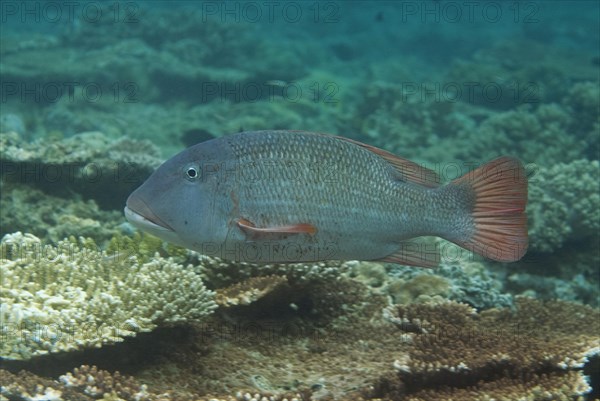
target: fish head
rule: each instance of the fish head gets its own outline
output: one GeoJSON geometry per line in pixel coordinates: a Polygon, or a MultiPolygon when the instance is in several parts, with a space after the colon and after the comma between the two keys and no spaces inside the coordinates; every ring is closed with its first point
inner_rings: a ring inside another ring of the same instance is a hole
{"type": "Polygon", "coordinates": [[[181,152],[165,162],[139,187],[128,197],[124,211],[125,217],[133,226],[171,243],[193,249],[199,249],[202,243],[213,241],[215,234],[224,230],[215,226],[215,192],[219,184],[217,175],[212,173],[218,163],[216,150],[207,142],[196,145],[181,152]]]}

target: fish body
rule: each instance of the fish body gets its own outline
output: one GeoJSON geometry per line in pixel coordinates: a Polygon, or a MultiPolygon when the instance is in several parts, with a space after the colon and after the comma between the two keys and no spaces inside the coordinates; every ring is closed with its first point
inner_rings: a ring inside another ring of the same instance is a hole
{"type": "Polygon", "coordinates": [[[345,138],[324,134],[299,131],[256,131],[245,132],[210,140],[188,148],[167,161],[140,187],[128,197],[125,215],[132,224],[173,243],[210,255],[232,260],[261,263],[313,261],[333,259],[377,260],[421,266],[435,266],[439,260],[439,252],[408,240],[422,236],[440,236],[494,260],[509,261],[518,260],[527,249],[527,229],[524,211],[527,195],[527,183],[522,166],[515,158],[502,157],[446,185],[440,185],[436,173],[383,150],[345,138]]]}

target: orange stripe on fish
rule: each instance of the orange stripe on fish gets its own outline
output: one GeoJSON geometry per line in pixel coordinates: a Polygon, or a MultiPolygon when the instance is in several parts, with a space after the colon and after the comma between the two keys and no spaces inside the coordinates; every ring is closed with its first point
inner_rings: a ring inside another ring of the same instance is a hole
{"type": "Polygon", "coordinates": [[[260,228],[256,227],[253,223],[246,219],[242,218],[237,221],[237,226],[245,232],[253,235],[268,234],[297,234],[306,233],[312,236],[317,233],[317,228],[313,225],[306,223],[302,223],[290,225],[270,227],[260,228]]]}

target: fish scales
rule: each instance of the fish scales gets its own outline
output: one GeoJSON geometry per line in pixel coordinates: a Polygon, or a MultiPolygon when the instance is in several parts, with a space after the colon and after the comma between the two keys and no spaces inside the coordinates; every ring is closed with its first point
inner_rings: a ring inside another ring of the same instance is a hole
{"type": "MultiPolygon", "coordinates": [[[[369,233],[375,242],[389,241],[392,248],[402,232],[408,237],[416,232],[411,217],[417,217],[420,210],[411,210],[411,204],[418,209],[426,207],[428,194],[425,189],[397,181],[394,177],[394,170],[389,164],[373,153],[349,143],[329,136],[298,133],[285,136],[275,133],[264,135],[250,135],[228,141],[242,170],[250,163],[266,164],[270,163],[279,167],[290,161],[294,171],[289,178],[277,173],[274,180],[260,179],[255,182],[242,180],[236,185],[247,197],[240,200],[240,212],[259,226],[280,225],[293,223],[310,222],[330,235],[324,241],[335,241],[350,249],[356,247],[356,237],[369,233]],[[269,214],[264,213],[265,209],[270,210],[269,214]]],[[[276,173],[284,172],[285,168],[275,168],[276,173]]]]}
{"type": "Polygon", "coordinates": [[[437,235],[496,260],[510,261],[522,256],[527,243],[525,209],[527,185],[521,165],[515,158],[500,158],[447,185],[436,186],[422,180],[419,175],[434,173],[382,150],[344,138],[325,134],[296,131],[256,131],[230,135],[193,146],[164,163],[128,200],[125,214],[132,223],[167,240],[214,256],[253,262],[290,262],[341,259],[381,260],[399,263],[427,266],[433,265],[429,255],[418,255],[403,248],[406,240],[425,235],[437,235]]]}

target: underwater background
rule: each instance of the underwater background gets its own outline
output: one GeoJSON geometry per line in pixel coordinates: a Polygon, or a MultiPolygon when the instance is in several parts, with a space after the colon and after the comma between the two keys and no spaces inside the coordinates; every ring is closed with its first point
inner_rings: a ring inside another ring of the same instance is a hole
{"type": "Polygon", "coordinates": [[[593,1],[439,1],[170,1],[3,1],[0,5],[0,238],[0,400],[284,400],[600,400],[600,3],[593,1]],[[529,251],[520,262],[504,264],[465,254],[448,244],[439,268],[426,269],[371,262],[331,261],[308,264],[253,265],[210,258],[138,232],[124,220],[122,211],[128,195],[166,159],[194,143],[237,132],[266,129],[291,129],[333,133],[374,145],[433,169],[448,181],[495,157],[513,154],[525,163],[529,180],[529,251]]]}

